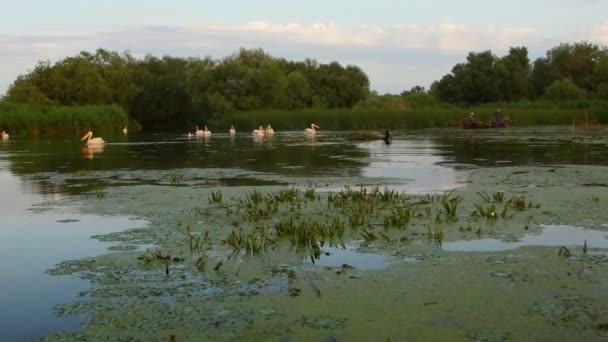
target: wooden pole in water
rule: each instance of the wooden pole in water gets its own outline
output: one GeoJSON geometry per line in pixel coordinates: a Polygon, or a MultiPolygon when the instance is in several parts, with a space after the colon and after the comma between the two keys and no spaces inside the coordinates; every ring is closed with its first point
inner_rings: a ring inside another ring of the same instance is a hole
{"type": "Polygon", "coordinates": [[[576,131],[575,130],[575,119],[573,115],[572,120],[572,132],[576,131]]]}

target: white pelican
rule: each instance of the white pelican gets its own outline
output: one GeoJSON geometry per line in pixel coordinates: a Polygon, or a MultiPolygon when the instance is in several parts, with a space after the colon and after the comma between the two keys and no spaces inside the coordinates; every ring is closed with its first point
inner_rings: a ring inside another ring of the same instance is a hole
{"type": "Polygon", "coordinates": [[[102,145],[106,142],[100,137],[99,137],[91,139],[93,133],[92,131],[88,131],[82,138],[81,141],[87,139],[87,146],[96,145],[102,145]]]}
{"type": "Polygon", "coordinates": [[[211,135],[211,131],[208,129],[206,125],[205,124],[203,132],[203,136],[208,137],[211,135]]]}
{"type": "Polygon", "coordinates": [[[265,134],[268,135],[273,135],[274,133],[274,131],[270,124],[264,129],[265,134]]]}
{"type": "Polygon", "coordinates": [[[236,133],[236,131],[233,125],[231,125],[229,130],[229,134],[231,135],[235,135],[236,133]]]}
{"type": "Polygon", "coordinates": [[[122,129],[122,133],[126,135],[128,132],[128,130],[126,126],[122,129]]]}
{"type": "Polygon", "coordinates": [[[264,126],[259,126],[259,128],[255,130],[253,130],[253,134],[259,136],[263,136],[265,132],[264,128],[262,127],[264,126]]]}
{"type": "Polygon", "coordinates": [[[7,133],[3,130],[0,134],[0,139],[3,140],[8,140],[9,138],[10,137],[8,133],[7,133]]]}
{"type": "Polygon", "coordinates": [[[320,128],[320,127],[313,123],[311,123],[311,128],[307,128],[304,130],[305,134],[314,135],[316,135],[316,129],[320,128]]]}
{"type": "Polygon", "coordinates": [[[203,136],[204,134],[203,130],[199,130],[198,127],[199,126],[196,126],[195,135],[198,136],[203,136]]]}

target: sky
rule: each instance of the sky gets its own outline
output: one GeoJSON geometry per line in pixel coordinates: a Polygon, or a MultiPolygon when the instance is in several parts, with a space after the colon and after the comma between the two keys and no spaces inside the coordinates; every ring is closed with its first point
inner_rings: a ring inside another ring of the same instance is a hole
{"type": "Polygon", "coordinates": [[[94,51],[101,48],[122,52],[128,50],[137,58],[149,54],[160,56],[224,58],[242,48],[261,48],[272,56],[298,61],[310,58],[323,63],[337,61],[343,65],[356,64],[369,76],[372,90],[382,93],[398,93],[417,85],[426,87],[449,72],[454,65],[465,61],[468,53],[490,50],[498,56],[504,56],[512,46],[526,46],[531,60],[545,56],[547,50],[561,43],[571,43],[583,40],[608,46],[608,0],[380,0],[369,1],[345,0],[215,0],[103,0],[0,0],[0,95],[4,93],[17,76],[26,73],[42,60],[54,62],[82,51],[94,51]]]}

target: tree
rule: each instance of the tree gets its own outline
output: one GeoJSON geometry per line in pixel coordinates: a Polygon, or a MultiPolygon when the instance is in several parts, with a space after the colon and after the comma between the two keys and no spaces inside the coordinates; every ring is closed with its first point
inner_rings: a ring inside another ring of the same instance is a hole
{"type": "Polygon", "coordinates": [[[553,82],[547,89],[545,93],[545,98],[552,100],[576,100],[584,98],[586,94],[585,90],[577,86],[572,80],[568,78],[564,78],[564,79],[553,82]]]}

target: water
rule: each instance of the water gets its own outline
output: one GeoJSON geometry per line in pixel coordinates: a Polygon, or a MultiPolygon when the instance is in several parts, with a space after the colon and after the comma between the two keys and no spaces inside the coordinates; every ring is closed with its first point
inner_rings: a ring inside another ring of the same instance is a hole
{"type": "Polygon", "coordinates": [[[447,242],[442,245],[443,249],[449,251],[499,251],[510,250],[525,246],[562,246],[566,247],[575,246],[583,247],[586,241],[588,248],[608,248],[608,233],[600,231],[564,225],[541,225],[543,231],[539,234],[533,234],[527,235],[517,242],[508,242],[496,239],[483,239],[464,241],[447,242]]]}
{"type": "MultiPolygon", "coordinates": [[[[469,168],[510,165],[608,165],[608,143],[605,135],[588,135],[571,132],[568,128],[544,127],[545,128],[466,131],[457,129],[404,131],[393,132],[393,144],[386,146],[381,140],[369,142],[350,142],[345,132],[320,132],[315,139],[305,138],[301,132],[278,132],[270,139],[257,139],[247,133],[231,138],[226,134],[214,134],[210,139],[189,139],[183,135],[159,134],[104,137],[108,143],[102,148],[84,148],[78,137],[33,139],[18,137],[0,143],[0,327],[0,340],[27,340],[65,329],[77,329],[85,317],[56,317],[51,313],[54,306],[71,300],[88,287],[88,282],[68,277],[51,277],[44,272],[59,261],[104,253],[110,245],[88,238],[92,235],[144,225],[125,217],[105,217],[80,214],[74,197],[109,187],[154,183],[172,170],[190,175],[196,170],[217,170],[214,181],[224,186],[288,184],[295,179],[305,179],[323,189],[329,179],[351,179],[363,184],[381,184],[412,192],[422,193],[440,191],[466,186],[464,171],[469,168]],[[71,202],[70,206],[58,205],[71,202]]],[[[361,254],[349,249],[327,250],[317,264],[331,266],[351,265],[363,269],[379,269],[385,267],[388,261],[381,256],[361,254]]],[[[444,243],[444,250],[466,250],[512,248],[519,245],[493,241],[479,240],[457,244],[444,243]]],[[[582,243],[586,237],[593,248],[591,241],[606,241],[580,233],[572,242],[559,240],[559,244],[582,243]]],[[[549,227],[543,235],[526,237],[519,244],[548,239],[549,227]]],[[[195,177],[187,180],[203,187],[209,179],[195,177]]]]}

